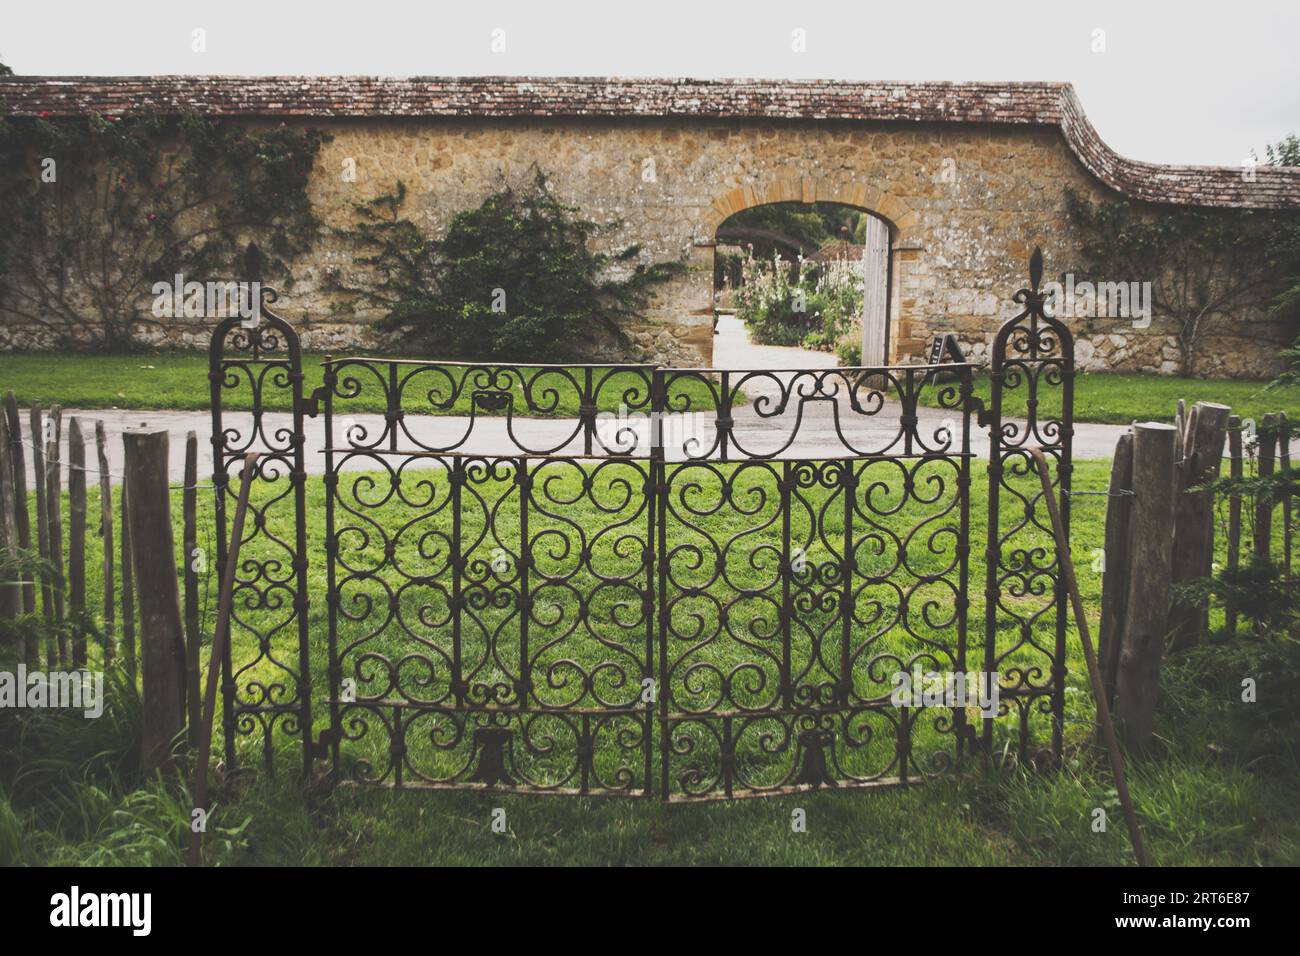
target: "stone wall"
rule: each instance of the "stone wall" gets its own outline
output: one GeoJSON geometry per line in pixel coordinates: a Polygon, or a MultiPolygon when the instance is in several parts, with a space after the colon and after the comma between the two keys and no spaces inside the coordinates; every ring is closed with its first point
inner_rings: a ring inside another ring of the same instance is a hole
{"type": "MultiPolygon", "coordinates": [[[[644,323],[627,328],[632,344],[594,343],[594,357],[706,366],[712,355],[714,233],[721,222],[742,209],[768,202],[839,202],[875,213],[890,223],[892,245],[890,360],[919,361],[936,331],[955,331],[972,361],[983,361],[998,326],[1018,309],[1010,296],[1023,284],[1031,248],[1043,247],[1048,279],[1078,269],[1078,252],[1064,219],[1067,188],[1101,201],[1122,191],[1145,199],[1192,204],[1300,208],[1300,178],[1262,169],[1255,183],[1243,185],[1238,171],[1145,166],[1115,156],[1096,138],[1068,87],[1053,84],[979,85],[754,84],[609,81],[413,81],[285,80],[201,80],[209,85],[168,91],[169,80],[81,80],[80,95],[60,94],[52,81],[17,78],[28,85],[22,100],[0,81],[0,102],[14,112],[43,107],[65,112],[113,108],[115,96],[158,97],[254,122],[288,122],[319,127],[332,135],[319,156],[310,192],[327,228],[353,223],[354,205],[406,183],[408,216],[440,234],[457,211],[476,206],[505,179],[521,182],[537,167],[547,172],[558,196],[598,222],[623,223],[605,241],[643,244],[646,259],[682,261],[687,269],[659,294],[644,323]],[[278,83],[280,98],[268,101],[265,88],[278,83]],[[403,98],[392,86],[414,83],[403,98]]],[[[337,291],[359,279],[352,251],[330,233],[293,269],[294,285],[280,296],[281,312],[303,330],[305,347],[323,351],[402,347],[371,328],[378,316],[337,291]]],[[[1082,367],[1172,372],[1178,359],[1168,324],[1157,315],[1148,330],[1114,319],[1075,320],[1082,367]]],[[[1274,373],[1284,330],[1245,315],[1205,349],[1200,374],[1265,376],[1274,373]]],[[[203,328],[181,322],[140,331],[147,342],[188,348],[204,342],[203,328]]],[[[40,347],[42,338],[8,322],[0,324],[0,348],[40,347]]]]}

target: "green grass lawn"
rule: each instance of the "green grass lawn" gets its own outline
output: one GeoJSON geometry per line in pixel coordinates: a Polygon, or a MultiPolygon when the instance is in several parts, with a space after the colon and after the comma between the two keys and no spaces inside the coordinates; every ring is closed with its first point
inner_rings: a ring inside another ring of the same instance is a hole
{"type": "MultiPolygon", "coordinates": [[[[1300,385],[1266,390],[1267,381],[1224,379],[1193,379],[1141,374],[1115,373],[1082,373],[1076,378],[1075,421],[1126,425],[1134,421],[1173,421],[1178,400],[1185,399],[1189,406],[1200,400],[1229,405],[1234,414],[1259,421],[1265,413],[1283,411],[1293,420],[1300,418],[1300,385]]],[[[1004,414],[1013,417],[1025,417],[1026,388],[1004,390],[1004,414]]],[[[987,375],[976,372],[974,393],[988,404],[990,398],[990,383],[987,375]]],[[[1059,399],[1059,389],[1043,389],[1043,400],[1059,399]]],[[[932,388],[921,395],[923,403],[935,404],[935,392],[932,388]]],[[[1045,402],[1041,411],[1057,415],[1060,410],[1045,402]]]]}
{"type": "MultiPolygon", "coordinates": [[[[107,408],[207,410],[209,403],[206,356],[197,354],[112,355],[0,353],[0,393],[13,389],[20,404],[57,402],[66,408],[107,408]]],[[[1134,420],[1172,420],[1178,399],[1214,401],[1231,405],[1235,414],[1260,419],[1264,413],[1283,410],[1293,419],[1300,418],[1300,386],[1264,391],[1265,382],[1216,379],[1192,379],[1117,373],[1091,373],[1078,376],[1076,391],[1076,421],[1127,424],[1134,420]]],[[[539,381],[538,386],[557,385],[558,401],[551,415],[577,416],[577,392],[553,379],[539,381]]],[[[688,377],[678,380],[673,391],[690,397],[694,407],[712,407],[704,384],[688,377]]],[[[355,412],[384,412],[382,391],[372,385],[347,404],[355,412]]],[[[639,380],[630,375],[607,384],[600,392],[602,411],[617,411],[622,385],[634,385],[639,380]]],[[[321,355],[304,356],[307,392],[322,383],[321,355]]],[[[1006,413],[1012,416],[1024,416],[1023,389],[1006,391],[1006,413]]],[[[267,390],[267,408],[287,411],[286,396],[282,389],[267,390]]],[[[421,407],[427,413],[462,414],[469,412],[469,397],[463,395],[450,410],[421,407]]],[[[988,401],[988,374],[976,374],[976,394],[988,401]]],[[[232,408],[248,401],[248,388],[231,391],[232,408]]],[[[516,407],[523,408],[521,388],[515,384],[516,407]]],[[[935,389],[928,389],[922,400],[934,400],[935,389]]],[[[407,394],[419,397],[413,386],[407,394]]]]}
{"type": "MultiPolygon", "coordinates": [[[[102,355],[39,353],[0,353],[0,394],[13,390],[20,405],[59,403],[64,408],[90,409],[111,408],[181,410],[207,410],[210,406],[207,355],[188,353],[102,355]]],[[[520,374],[508,377],[517,415],[577,417],[583,372],[574,371],[574,381],[552,371],[537,377],[537,368],[521,367],[520,374]],[[532,411],[525,413],[524,384],[533,388],[532,411]]],[[[435,388],[445,394],[451,380],[434,369],[425,369],[403,392],[409,412],[464,415],[471,411],[471,389],[466,388],[449,407],[439,407],[440,395],[430,399],[425,392],[435,388]]],[[[624,371],[609,375],[608,369],[596,368],[593,374],[600,411],[617,411],[627,389],[633,389],[644,402],[645,377],[624,371]]],[[[349,412],[385,412],[385,392],[374,378],[359,371],[359,366],[346,366],[346,371],[358,376],[363,391],[347,401],[349,412]]],[[[687,377],[675,382],[674,393],[689,397],[694,407],[712,407],[713,401],[704,382],[687,377]]],[[[322,354],[304,355],[304,394],[323,384],[322,354]]],[[[286,389],[269,387],[264,390],[266,410],[290,411],[289,393],[286,389]]],[[[244,381],[224,397],[228,408],[247,411],[252,393],[244,381]]],[[[465,370],[446,366],[458,383],[465,370]]],[[[479,405],[477,415],[502,413],[479,405]]],[[[470,386],[478,384],[477,378],[471,377],[470,386]]]]}
{"type": "MultiPolygon", "coordinates": [[[[222,788],[210,835],[210,860],[232,864],[590,863],[921,864],[1126,864],[1131,858],[1104,762],[1090,744],[1092,709],[1076,635],[1068,643],[1066,764],[1054,773],[972,768],[905,790],[809,793],[733,803],[665,806],[654,800],[549,797],[341,788],[306,798],[292,781],[299,745],[290,738],[277,745],[280,774],[222,788]],[[1091,810],[1106,805],[1113,823],[1106,833],[1091,832],[1091,810]],[[796,807],[808,813],[807,833],[792,833],[789,816],[796,807]],[[499,806],[507,813],[507,833],[493,833],[490,814],[499,806]]],[[[1207,657],[1172,657],[1158,719],[1159,753],[1130,763],[1131,783],[1152,857],[1161,865],[1300,863],[1300,823],[1295,810],[1296,768],[1261,768],[1232,744],[1232,694],[1206,677],[1207,657]]],[[[0,760],[0,862],[171,863],[179,861],[189,817],[184,795],[163,781],[140,781],[105,756],[129,750],[134,702],[128,689],[114,721],[75,721],[47,738],[63,759],[27,765],[19,776],[0,760]]],[[[586,531],[605,572],[630,559],[612,541],[638,508],[634,500],[613,508],[610,487],[557,469],[555,496],[575,499],[531,530],[572,522],[586,531]]],[[[325,571],[321,552],[324,488],[319,478],[309,478],[313,673],[320,696],[325,686],[325,571]]],[[[1072,544],[1086,607],[1099,607],[1101,576],[1089,570],[1092,551],[1102,544],[1106,498],[1075,498],[1072,544]]],[[[417,513],[431,529],[446,526],[419,503],[421,493],[440,494],[441,476],[407,473],[403,486],[409,503],[389,502],[368,515],[391,534],[417,513]]],[[[414,640],[356,622],[340,631],[345,669],[374,651],[393,657],[416,648],[414,640]]],[[[769,506],[754,506],[750,514],[716,513],[710,534],[737,534],[754,546],[774,533],[762,527],[769,506]]],[[[509,483],[486,480],[478,487],[487,502],[500,504],[493,527],[507,544],[519,524],[510,510],[509,483]]],[[[971,642],[982,630],[982,539],[971,539],[971,642]]],[[[793,523],[796,539],[813,530],[813,514],[835,499],[831,488],[805,489],[812,509],[793,523]]],[[[754,588],[766,572],[749,561],[749,547],[727,565],[741,588],[754,588]]],[[[1077,462],[1075,488],[1104,489],[1109,462],[1077,462]]],[[[394,535],[396,560],[438,562],[415,538],[394,535]]],[[[346,757],[382,760],[385,740],[379,736],[344,746],[346,757]]],[[[358,566],[376,562],[385,545],[377,537],[364,549],[354,535],[350,559],[358,566]]],[[[973,528],[982,528],[986,481],[978,466],[972,486],[973,528]]],[[[89,607],[98,608],[99,562],[93,537],[88,553],[89,607]]],[[[913,638],[893,632],[880,635],[879,650],[914,651],[913,638]]],[[[720,665],[754,656],[733,642],[715,649],[720,665]]],[[[200,544],[212,548],[210,499],[202,495],[200,544]]],[[[291,509],[269,510],[267,528],[282,533],[290,527],[291,509]]],[[[887,529],[913,525],[919,514],[906,508],[880,524],[887,529]]],[[[241,739],[241,762],[257,765],[260,755],[256,740],[241,739]]],[[[694,499],[705,512],[717,486],[701,480],[694,499]]],[[[211,563],[203,579],[209,621],[216,591],[211,563]]],[[[699,535],[679,521],[669,547],[688,543],[699,535]]],[[[403,687],[429,696],[439,689],[412,674],[403,687]]],[[[554,652],[581,662],[591,648],[581,643],[554,652]]],[[[830,545],[810,539],[809,563],[825,559],[830,545]]],[[[555,570],[573,559],[554,549],[542,558],[555,570]]],[[[396,602],[407,613],[429,598],[410,593],[396,602]]],[[[820,520],[832,543],[837,526],[832,506],[820,520]]],[[[736,596],[736,587],[719,583],[707,589],[723,599],[736,596]]],[[[593,614],[608,613],[617,596],[593,601],[593,614]]],[[[272,645],[288,657],[293,639],[279,634],[272,645]]],[[[560,613],[572,613],[572,603],[559,594],[552,597],[560,613]]],[[[572,580],[589,594],[593,578],[580,574],[572,580]]],[[[491,682],[500,668],[489,660],[481,677],[491,682]]],[[[486,628],[505,622],[501,612],[483,617],[486,628]]],[[[744,622],[761,619],[762,611],[742,608],[744,622]]],[[[675,577],[690,584],[688,560],[675,577]]],[[[269,678],[275,668],[260,665],[255,675],[269,678]]],[[[761,770],[761,754],[741,755],[761,770]]],[[[919,734],[920,747],[943,743],[919,734]]],[[[368,579],[351,593],[377,587],[368,579]]],[[[93,489],[88,512],[98,513],[93,489]]],[[[673,623],[686,630],[684,612],[673,623]]]]}

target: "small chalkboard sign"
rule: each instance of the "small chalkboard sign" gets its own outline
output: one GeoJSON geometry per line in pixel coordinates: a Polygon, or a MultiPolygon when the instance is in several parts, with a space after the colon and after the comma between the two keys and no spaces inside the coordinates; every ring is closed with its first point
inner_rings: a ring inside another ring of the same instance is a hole
{"type": "MultiPolygon", "coordinates": [[[[949,332],[934,335],[926,364],[931,365],[937,365],[943,363],[946,357],[957,363],[965,363],[965,358],[955,334],[949,332]]],[[[927,378],[929,382],[939,382],[941,373],[932,371],[927,378]]]]}

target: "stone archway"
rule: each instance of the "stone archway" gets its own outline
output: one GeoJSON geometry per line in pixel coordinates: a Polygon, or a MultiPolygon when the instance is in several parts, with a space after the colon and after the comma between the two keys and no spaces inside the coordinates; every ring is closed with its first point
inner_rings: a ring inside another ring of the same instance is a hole
{"type": "Polygon", "coordinates": [[[754,206],[780,202],[833,203],[859,208],[883,219],[890,225],[895,242],[915,242],[914,232],[921,221],[919,215],[903,200],[869,185],[857,183],[840,183],[819,177],[791,176],[774,179],[768,183],[736,187],[714,201],[705,212],[702,225],[710,238],[721,223],[734,214],[754,206]]]}
{"type": "MultiPolygon", "coordinates": [[[[882,247],[878,273],[882,276],[875,296],[868,290],[866,310],[877,317],[874,322],[863,323],[869,341],[863,345],[876,354],[864,355],[864,363],[879,364],[895,361],[902,350],[899,345],[911,333],[907,304],[900,294],[908,264],[914,261],[920,248],[916,233],[921,217],[902,199],[866,184],[838,182],[820,177],[782,176],[768,182],[736,187],[717,199],[705,210],[692,257],[692,272],[697,274],[706,269],[710,280],[707,308],[691,311],[696,320],[706,315],[712,330],[712,280],[717,231],[729,218],[746,209],[774,203],[831,203],[858,209],[884,224],[885,229],[868,238],[868,246],[882,247]]],[[[712,344],[710,335],[707,354],[712,365],[712,344]]]]}

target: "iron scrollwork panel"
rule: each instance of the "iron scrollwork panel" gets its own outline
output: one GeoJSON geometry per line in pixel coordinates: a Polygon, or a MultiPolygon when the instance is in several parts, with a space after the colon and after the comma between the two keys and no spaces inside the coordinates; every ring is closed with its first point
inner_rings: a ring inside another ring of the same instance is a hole
{"type": "Polygon", "coordinates": [[[437,455],[511,452],[531,456],[569,455],[647,457],[647,451],[633,429],[619,428],[619,418],[641,417],[650,409],[652,370],[646,366],[529,366],[344,357],[327,363],[324,397],[341,429],[339,444],[376,451],[437,455]]]}
{"type": "Polygon", "coordinates": [[[989,416],[990,448],[985,597],[985,670],[1000,675],[1000,718],[984,720],[984,747],[995,750],[994,731],[1001,719],[1007,721],[1018,758],[1024,760],[1031,749],[1044,743],[1034,730],[1044,717],[1050,724],[1047,744],[1054,759],[1061,754],[1064,715],[1065,651],[1068,605],[1044,494],[1029,448],[1041,447],[1052,466],[1052,482],[1068,537],[1072,456],[1074,363],[1072,333],[1047,310],[1047,295],[1041,290],[1042,256],[1036,248],[1030,263],[1030,285],[1014,295],[1023,310],[1001,327],[993,345],[989,416]],[[1006,409],[1011,401],[1024,405],[1024,421],[1013,419],[1006,409]]]}
{"type": "Polygon", "coordinates": [[[217,566],[223,566],[228,548],[227,508],[238,498],[239,473],[246,452],[260,452],[236,576],[231,622],[222,662],[223,729],[226,764],[235,766],[239,738],[255,739],[266,767],[273,767],[277,734],[301,738],[303,772],[311,771],[312,722],[307,579],[302,359],[297,336],[290,325],[268,308],[277,298],[273,290],[262,288],[260,317],[253,323],[234,317],[222,321],[214,332],[209,352],[217,566]]]}
{"type": "Polygon", "coordinates": [[[943,770],[952,763],[964,717],[946,708],[925,712],[894,698],[899,673],[964,670],[966,631],[964,593],[967,567],[968,455],[949,455],[666,465],[660,527],[665,548],[661,563],[660,668],[664,681],[661,717],[661,791],[671,799],[722,797],[899,781],[943,770]]]}
{"type": "Polygon", "coordinates": [[[962,416],[974,366],[954,363],[942,366],[849,367],[828,369],[758,370],[664,369],[659,372],[655,409],[662,418],[663,450],[666,460],[735,461],[799,458],[906,456],[947,453],[963,440],[954,416],[962,416]],[[923,392],[928,390],[933,405],[954,415],[935,426],[924,426],[918,413],[923,392]]]}
{"type": "Polygon", "coordinates": [[[350,779],[399,787],[479,787],[573,793],[645,794],[649,788],[652,681],[651,526],[647,463],[638,460],[456,456],[410,457],[350,446],[334,449],[329,533],[332,700],[343,746],[339,770],[350,779]]]}

